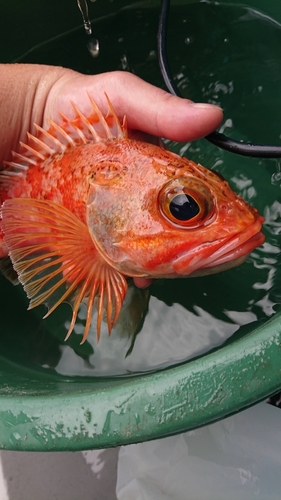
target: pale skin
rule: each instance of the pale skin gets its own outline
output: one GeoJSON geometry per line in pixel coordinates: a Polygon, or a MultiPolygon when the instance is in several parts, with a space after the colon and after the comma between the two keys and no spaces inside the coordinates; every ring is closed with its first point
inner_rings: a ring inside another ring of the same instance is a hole
{"type": "MultiPolygon", "coordinates": [[[[83,75],[67,68],[38,65],[11,64],[0,64],[0,165],[5,160],[11,160],[11,150],[17,150],[19,141],[26,141],[26,132],[35,133],[34,122],[43,127],[48,128],[47,118],[60,121],[59,111],[68,116],[73,114],[71,100],[86,114],[90,111],[90,105],[87,93],[93,97],[102,112],[106,113],[107,107],[104,92],[108,95],[117,114],[121,120],[126,115],[130,134],[135,136],[137,131],[150,136],[163,137],[176,141],[185,142],[197,139],[210,133],[218,127],[223,117],[221,108],[210,104],[198,103],[172,96],[163,90],[151,85],[132,74],[124,72],[114,72],[95,75],[83,75]]],[[[136,286],[143,288],[149,285],[152,280],[141,278],[134,278],[136,286]]]]}

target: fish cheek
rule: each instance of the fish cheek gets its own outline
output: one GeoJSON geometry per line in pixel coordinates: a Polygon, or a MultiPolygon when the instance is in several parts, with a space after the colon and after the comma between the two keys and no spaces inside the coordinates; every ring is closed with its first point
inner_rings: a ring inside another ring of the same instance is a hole
{"type": "Polygon", "coordinates": [[[117,186],[111,183],[99,185],[101,184],[91,183],[90,187],[88,200],[86,206],[86,222],[93,241],[106,260],[112,264],[121,262],[126,258],[125,253],[116,245],[121,241],[123,232],[126,224],[126,218],[124,215],[124,209],[122,205],[122,199],[120,199],[119,190],[117,186]]]}
{"type": "Polygon", "coordinates": [[[139,231],[141,225],[136,214],[142,211],[137,209],[136,206],[141,206],[141,197],[128,196],[128,186],[124,184],[111,184],[106,186],[92,183],[90,189],[88,201],[86,207],[86,221],[90,235],[96,247],[106,262],[126,276],[131,277],[147,277],[147,272],[143,269],[141,256],[141,246],[136,242],[134,237],[132,242],[132,232],[135,237],[135,226],[139,231]]]}

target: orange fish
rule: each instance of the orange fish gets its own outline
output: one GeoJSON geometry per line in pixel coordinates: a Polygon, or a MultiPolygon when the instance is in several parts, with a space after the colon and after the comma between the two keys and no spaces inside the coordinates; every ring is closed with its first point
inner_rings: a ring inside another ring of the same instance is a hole
{"type": "Polygon", "coordinates": [[[171,278],[209,274],[230,268],[243,262],[252,250],[265,241],[261,230],[263,219],[257,211],[231,190],[227,182],[217,173],[155,145],[128,138],[125,119],[121,125],[108,99],[108,114],[104,117],[91,97],[91,112],[87,117],[74,105],[75,118],[63,117],[60,125],[50,120],[48,131],[36,125],[36,137],[28,133],[28,140],[6,165],[0,174],[1,223],[0,254],[4,274],[9,275],[7,262],[9,257],[29,298],[31,308],[43,303],[48,306],[48,315],[64,300],[72,305],[73,313],[67,337],[73,331],[80,303],[87,300],[87,316],[82,343],[86,340],[91,323],[94,303],[97,307],[97,336],[99,340],[102,319],[105,309],[109,333],[118,318],[127,289],[127,277],[171,278]]]}

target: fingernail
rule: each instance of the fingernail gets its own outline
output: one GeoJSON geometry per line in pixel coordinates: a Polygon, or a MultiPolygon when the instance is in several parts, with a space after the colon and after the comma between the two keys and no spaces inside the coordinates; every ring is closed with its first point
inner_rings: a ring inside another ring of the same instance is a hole
{"type": "Polygon", "coordinates": [[[213,104],[205,103],[191,103],[190,105],[193,107],[200,109],[205,109],[205,110],[209,109],[213,109],[214,108],[219,109],[223,112],[222,108],[219,106],[213,104]]]}

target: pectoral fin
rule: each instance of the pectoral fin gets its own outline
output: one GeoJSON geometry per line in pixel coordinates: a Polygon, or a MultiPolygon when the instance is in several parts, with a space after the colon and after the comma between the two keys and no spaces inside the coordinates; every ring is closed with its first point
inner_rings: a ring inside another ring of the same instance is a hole
{"type": "Polygon", "coordinates": [[[66,208],[51,201],[25,198],[16,198],[5,201],[2,207],[2,229],[5,235],[4,239],[9,251],[9,256],[30,301],[29,309],[45,303],[49,310],[47,316],[63,302],[67,302],[72,305],[73,311],[71,323],[66,338],[71,334],[75,325],[79,306],[83,300],[87,298],[87,316],[82,343],[86,340],[91,324],[93,306],[96,298],[98,311],[97,322],[97,337],[99,341],[100,331],[104,308],[106,312],[109,335],[119,315],[127,289],[127,282],[124,276],[105,262],[92,242],[87,226],[66,208]]]}

